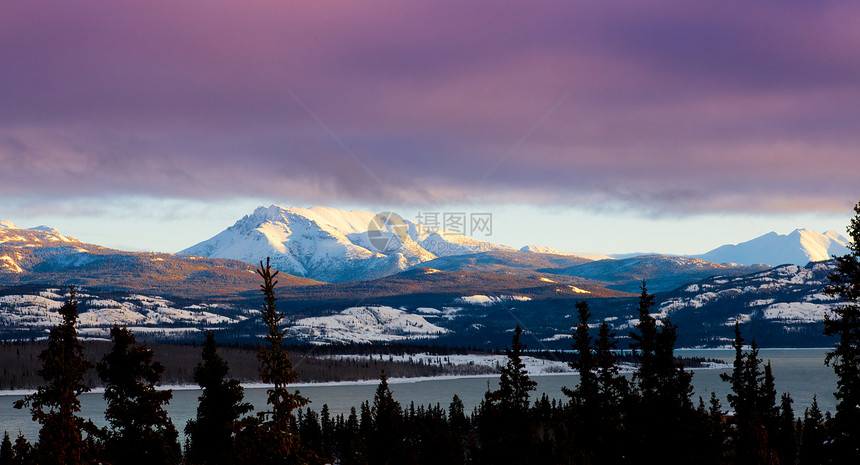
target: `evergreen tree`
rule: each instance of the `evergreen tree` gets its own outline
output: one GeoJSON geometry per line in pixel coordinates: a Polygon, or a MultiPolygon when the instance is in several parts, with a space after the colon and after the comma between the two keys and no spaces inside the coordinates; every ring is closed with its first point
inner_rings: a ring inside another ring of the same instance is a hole
{"type": "Polygon", "coordinates": [[[297,420],[299,427],[299,434],[303,447],[309,450],[315,451],[318,455],[322,455],[323,445],[323,433],[319,417],[317,413],[309,408],[307,408],[302,416],[300,408],[299,410],[299,417],[297,420]]]}
{"type": "Polygon", "coordinates": [[[448,418],[451,436],[454,438],[453,451],[454,460],[452,461],[454,465],[468,463],[468,450],[470,430],[470,424],[465,412],[463,403],[460,397],[455,393],[448,408],[448,418]]]}
{"type": "Polygon", "coordinates": [[[726,449],[726,438],[727,434],[724,422],[725,413],[722,409],[720,401],[715,392],[712,391],[709,400],[707,414],[705,420],[704,435],[702,449],[704,459],[703,463],[716,464],[720,464],[725,463],[726,449]]]}
{"type": "MultiPolygon", "coordinates": [[[[812,406],[805,410],[801,432],[800,446],[798,456],[798,465],[817,465],[826,463],[825,446],[827,435],[823,416],[817,402],[817,396],[814,396],[812,406]]],[[[833,463],[851,463],[837,461],[833,463]]]]}
{"type": "Polygon", "coordinates": [[[749,383],[746,379],[748,368],[748,359],[744,352],[744,343],[745,341],[739,328],[737,321],[734,328],[734,339],[732,345],[735,351],[735,357],[733,363],[733,368],[731,374],[720,374],[722,381],[730,383],[731,392],[727,397],[734,411],[734,416],[736,421],[741,420],[745,422],[747,417],[750,416],[753,409],[752,403],[756,396],[754,392],[749,391],[754,388],[755,384],[749,383]]]}
{"type": "Polygon", "coordinates": [[[777,395],[771,363],[769,360],[764,366],[764,370],[758,402],[761,413],[762,423],[766,430],[771,447],[775,444],[776,439],[779,435],[780,415],[780,405],[776,403],[777,395]]]}
{"type": "Polygon", "coordinates": [[[589,332],[589,320],[591,315],[587,301],[582,301],[575,304],[578,311],[578,322],[574,329],[572,348],[576,356],[568,365],[579,373],[579,382],[576,388],[572,389],[562,386],[562,391],[569,397],[577,415],[582,416],[589,416],[585,409],[589,408],[595,411],[599,410],[597,403],[598,392],[597,365],[592,348],[592,338],[589,332]]]}
{"type": "Polygon", "coordinates": [[[633,354],[639,363],[639,368],[634,375],[641,396],[645,398],[655,398],[660,391],[660,380],[657,357],[657,348],[658,330],[655,318],[650,315],[650,309],[654,304],[655,298],[653,294],[648,294],[645,282],[643,280],[637,311],[638,315],[637,332],[632,332],[628,335],[634,342],[630,344],[633,354]]]}
{"type": "Polygon", "coordinates": [[[45,382],[36,392],[14,403],[14,407],[19,409],[29,407],[33,420],[42,424],[34,452],[36,459],[43,464],[68,464],[72,465],[87,463],[89,459],[82,433],[86,422],[76,414],[81,411],[79,395],[90,390],[83,382],[84,375],[93,365],[84,358],[83,348],[78,340],[75,325],[78,317],[74,286],[70,286],[68,299],[58,311],[62,318],[62,322],[50,331],[47,348],[38,356],[43,366],[38,372],[45,382]]]}
{"type": "Polygon", "coordinates": [[[11,465],[13,458],[13,452],[11,440],[8,432],[4,432],[4,436],[2,442],[0,445],[0,465],[11,465]]]}
{"type": "Polygon", "coordinates": [[[38,464],[37,458],[33,457],[33,448],[23,435],[19,432],[12,450],[12,465],[29,465],[38,464]]]}
{"type": "Polygon", "coordinates": [[[731,392],[727,397],[734,411],[734,421],[735,427],[732,437],[736,464],[771,464],[777,461],[771,435],[775,434],[778,415],[775,399],[776,395],[770,364],[762,371],[762,362],[758,355],[759,351],[755,339],[751,342],[748,354],[743,351],[744,341],[737,323],[734,330],[735,336],[733,344],[736,354],[731,375],[721,373],[721,380],[731,383],[731,392]]]}
{"type": "Polygon", "coordinates": [[[494,391],[488,390],[482,403],[479,407],[477,426],[478,430],[479,453],[475,457],[478,463],[491,464],[507,462],[512,463],[531,463],[529,453],[532,447],[533,438],[529,420],[530,392],[536,388],[536,382],[530,379],[522,359],[526,346],[520,342],[522,330],[518,324],[514,331],[511,347],[506,350],[507,362],[501,369],[499,388],[494,391]]]}
{"type": "MultiPolygon", "coordinates": [[[[595,348],[595,360],[598,373],[598,380],[600,404],[604,407],[604,415],[619,416],[622,405],[629,393],[629,385],[626,378],[620,375],[616,354],[617,344],[616,335],[610,331],[609,324],[604,321],[599,327],[598,338],[595,348]]],[[[616,420],[620,423],[620,417],[616,420]]]]}
{"type": "Polygon", "coordinates": [[[130,464],[152,465],[157,464],[176,464],[181,462],[181,452],[178,442],[178,433],[164,408],[173,396],[171,390],[157,390],[156,386],[160,381],[165,367],[159,362],[154,360],[154,353],[147,345],[138,345],[133,334],[128,328],[115,326],[111,330],[112,345],[110,350],[96,366],[99,376],[105,387],[104,397],[107,402],[105,417],[111,427],[103,431],[105,451],[108,461],[117,465],[130,464]]]}
{"type": "Polygon", "coordinates": [[[578,312],[578,323],[574,329],[572,348],[576,354],[576,359],[568,364],[579,373],[579,383],[574,390],[563,386],[562,391],[571,398],[570,409],[572,414],[571,429],[574,435],[572,453],[578,463],[613,463],[619,461],[624,454],[625,440],[622,435],[622,415],[623,403],[627,395],[627,383],[625,378],[619,375],[615,353],[617,343],[606,322],[601,323],[597,342],[593,344],[589,331],[589,320],[591,316],[587,302],[583,301],[576,304],[578,312]]]}
{"type": "MultiPolygon", "coordinates": [[[[361,422],[357,414],[355,407],[351,407],[349,415],[344,423],[337,454],[341,462],[345,465],[359,465],[367,463],[365,456],[365,443],[361,431],[361,422]]],[[[371,422],[368,406],[367,421],[371,422]]],[[[367,405],[365,401],[362,406],[367,405]]],[[[364,415],[361,416],[364,420],[364,415]]]]}
{"type": "Polygon", "coordinates": [[[188,438],[188,445],[186,451],[187,461],[192,464],[228,464],[236,461],[233,455],[233,436],[239,417],[250,411],[252,407],[249,403],[243,402],[243,388],[236,379],[226,379],[228,372],[228,364],[217,352],[217,345],[213,332],[207,332],[203,343],[202,360],[194,369],[194,380],[202,389],[198,406],[196,419],[189,420],[185,428],[185,432],[188,438]]]}
{"type": "Polygon", "coordinates": [[[832,310],[836,318],[826,318],[824,334],[838,337],[835,349],[827,354],[825,363],[833,367],[837,376],[836,411],[833,420],[832,434],[834,458],[839,463],[860,463],[860,201],[854,208],[855,214],[847,230],[851,240],[848,244],[849,254],[836,258],[836,271],[829,276],[830,284],[825,291],[830,295],[839,297],[845,302],[832,310]]]}
{"type": "Polygon", "coordinates": [[[322,431],[322,448],[319,454],[327,463],[333,462],[334,452],[334,441],[335,421],[332,419],[329,408],[327,404],[323,404],[320,415],[320,424],[322,431]]]}
{"type": "Polygon", "coordinates": [[[401,406],[393,397],[387,382],[387,377],[383,371],[380,375],[380,382],[377,387],[370,412],[372,419],[373,429],[369,440],[368,461],[369,465],[392,465],[402,462],[403,425],[401,415],[401,406]]]}
{"type": "Polygon", "coordinates": [[[518,324],[515,329],[511,347],[506,349],[507,362],[501,369],[499,389],[488,394],[488,400],[498,403],[503,410],[526,412],[529,407],[530,392],[536,389],[536,382],[530,379],[522,359],[523,352],[528,347],[520,342],[521,329],[518,324]]]}
{"type": "Polygon", "coordinates": [[[631,332],[633,353],[639,364],[634,376],[638,393],[638,403],[633,414],[634,429],[638,435],[636,454],[643,458],[662,456],[666,463],[688,463],[698,453],[690,436],[696,429],[691,427],[698,419],[692,400],[692,373],[685,371],[682,365],[675,360],[674,347],[677,337],[677,326],[667,319],[658,327],[657,321],[649,312],[654,303],[654,296],[648,293],[643,281],[638,308],[639,323],[635,326],[638,332],[631,332]],[[660,440],[667,437],[677,438],[677,447],[664,449],[660,440]]]}
{"type": "Polygon", "coordinates": [[[302,447],[295,427],[295,416],[293,412],[307,404],[308,400],[301,396],[298,391],[290,392],[286,386],[296,381],[296,375],[289,357],[283,347],[283,339],[287,331],[280,329],[280,322],[284,316],[277,310],[274,290],[278,271],[271,270],[269,257],[264,267],[262,263],[256,271],[264,281],[260,286],[264,296],[264,305],[262,311],[262,319],[267,329],[265,339],[268,344],[259,349],[257,358],[261,364],[261,378],[264,383],[273,384],[273,388],[267,391],[267,403],[269,410],[258,412],[256,418],[250,417],[243,420],[235,442],[239,452],[246,462],[283,464],[316,462],[316,457],[302,447]]]}
{"type": "Polygon", "coordinates": [[[788,392],[783,394],[781,398],[779,422],[777,439],[775,447],[781,465],[790,464],[794,464],[797,459],[797,439],[795,425],[796,420],[792,406],[793,400],[788,392]]]}
{"type": "Polygon", "coordinates": [[[578,324],[574,327],[572,348],[576,356],[568,365],[579,373],[579,384],[573,389],[562,387],[562,392],[570,398],[570,409],[572,416],[570,420],[570,429],[573,435],[570,453],[576,463],[586,464],[597,463],[599,451],[605,446],[598,443],[599,432],[596,426],[600,423],[601,407],[599,403],[599,389],[597,371],[597,364],[592,347],[592,338],[589,332],[589,321],[591,315],[587,301],[581,301],[576,304],[578,316],[578,324]]]}

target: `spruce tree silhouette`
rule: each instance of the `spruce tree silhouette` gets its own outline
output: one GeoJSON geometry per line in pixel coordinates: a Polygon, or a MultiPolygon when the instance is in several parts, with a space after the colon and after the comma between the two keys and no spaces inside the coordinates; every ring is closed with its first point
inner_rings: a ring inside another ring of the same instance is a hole
{"type": "Polygon", "coordinates": [[[528,411],[530,392],[536,389],[536,382],[530,379],[522,359],[523,353],[527,347],[519,341],[522,330],[518,324],[514,331],[511,347],[506,350],[507,362],[501,369],[499,389],[489,394],[488,399],[497,403],[502,409],[521,412],[528,411]]]}
{"type": "Polygon", "coordinates": [[[394,400],[387,382],[387,377],[383,370],[380,375],[380,381],[377,387],[370,412],[372,420],[372,432],[369,438],[368,451],[368,464],[373,465],[390,465],[403,463],[402,451],[403,429],[400,404],[394,400]]]}
{"type": "Polygon", "coordinates": [[[572,347],[578,358],[568,364],[579,373],[579,384],[573,390],[563,386],[562,391],[570,398],[571,426],[573,441],[571,453],[578,463],[618,463],[625,454],[625,438],[623,434],[623,411],[628,394],[628,385],[626,379],[619,374],[615,352],[617,343],[606,322],[601,323],[597,342],[593,340],[589,333],[591,315],[587,302],[583,301],[576,304],[578,312],[578,322],[574,329],[572,347]]]}
{"type": "Polygon", "coordinates": [[[838,337],[835,349],[827,354],[825,362],[834,368],[837,378],[836,407],[832,428],[832,450],[834,463],[860,463],[860,201],[854,208],[855,214],[847,229],[851,241],[847,246],[850,252],[843,256],[836,256],[836,270],[829,276],[830,284],[824,291],[832,296],[839,296],[845,303],[832,309],[835,318],[826,317],[824,334],[838,337]]]}
{"type": "Polygon", "coordinates": [[[775,447],[778,425],[778,408],[776,404],[776,394],[772,372],[769,363],[762,369],[762,361],[759,357],[758,346],[753,338],[749,352],[744,352],[744,340],[737,322],[734,329],[735,338],[732,344],[736,354],[731,374],[721,374],[722,381],[730,383],[731,391],[727,397],[734,411],[732,439],[734,462],[740,464],[770,464],[779,461],[775,447]]]}
{"type": "Polygon", "coordinates": [[[13,457],[12,443],[8,432],[4,432],[4,436],[2,442],[0,445],[0,465],[11,465],[13,457]]]}
{"type": "Polygon", "coordinates": [[[43,365],[38,374],[46,381],[35,392],[14,403],[14,407],[19,409],[29,407],[33,420],[41,424],[38,441],[33,452],[35,460],[43,464],[81,464],[90,462],[89,452],[82,437],[82,430],[87,423],[76,414],[81,411],[79,395],[90,390],[83,382],[84,375],[93,365],[84,358],[83,348],[78,340],[75,325],[78,317],[75,287],[70,285],[68,299],[58,311],[62,318],[62,322],[50,331],[47,348],[38,356],[43,365]]]}
{"type": "Polygon", "coordinates": [[[104,397],[107,402],[105,417],[110,426],[103,431],[106,458],[110,463],[121,465],[177,464],[181,462],[181,450],[178,442],[178,433],[164,408],[172,397],[172,391],[155,389],[164,371],[164,366],[154,359],[154,352],[147,346],[138,344],[131,330],[125,327],[114,326],[111,330],[112,345],[110,350],[96,366],[99,376],[105,387],[104,397]]]}
{"type": "Polygon", "coordinates": [[[506,350],[507,362],[501,369],[499,388],[494,391],[488,390],[479,412],[478,427],[478,435],[481,443],[478,463],[531,463],[531,452],[533,444],[533,438],[529,414],[530,394],[536,387],[536,382],[530,378],[522,358],[527,346],[521,343],[520,338],[523,331],[518,324],[514,331],[511,347],[506,350]]]}
{"type": "Polygon", "coordinates": [[[692,373],[686,371],[674,358],[674,347],[677,337],[677,328],[667,317],[660,326],[650,312],[650,308],[655,305],[654,295],[647,292],[646,284],[643,280],[639,302],[637,332],[631,332],[630,336],[634,341],[630,346],[640,365],[634,374],[639,400],[631,418],[636,438],[635,453],[640,455],[642,459],[660,458],[664,463],[671,464],[689,463],[697,455],[694,444],[690,439],[693,430],[687,426],[695,423],[697,414],[692,402],[692,373]],[[667,437],[675,438],[676,447],[664,448],[660,440],[667,437]]]}
{"type": "Polygon", "coordinates": [[[186,452],[186,459],[189,464],[211,465],[236,463],[237,459],[233,454],[233,435],[240,417],[251,410],[252,406],[243,400],[243,388],[236,379],[227,379],[228,363],[217,353],[217,345],[213,332],[206,332],[202,350],[202,360],[194,369],[194,379],[203,391],[199,399],[196,419],[189,420],[185,428],[185,432],[188,438],[188,446],[186,452]]]}
{"type": "Polygon", "coordinates": [[[849,462],[829,462],[827,459],[825,445],[827,441],[827,433],[824,422],[824,418],[817,402],[817,395],[814,395],[812,405],[805,410],[802,424],[800,444],[798,455],[798,465],[819,465],[827,463],[851,463],[849,462]]]}
{"type": "Polygon", "coordinates": [[[271,269],[269,257],[264,267],[262,262],[256,272],[264,280],[260,287],[264,295],[264,305],[262,311],[262,318],[267,330],[265,338],[267,343],[257,351],[257,358],[261,365],[260,375],[263,382],[274,386],[267,390],[267,410],[259,411],[256,417],[246,417],[240,423],[240,430],[235,443],[236,452],[245,463],[266,464],[299,464],[318,463],[318,458],[311,452],[302,447],[295,425],[295,411],[307,404],[308,400],[301,396],[298,391],[290,392],[286,386],[296,381],[296,375],[291,361],[283,346],[283,340],[287,330],[280,329],[280,322],[284,316],[277,310],[275,292],[277,271],[271,269]]]}

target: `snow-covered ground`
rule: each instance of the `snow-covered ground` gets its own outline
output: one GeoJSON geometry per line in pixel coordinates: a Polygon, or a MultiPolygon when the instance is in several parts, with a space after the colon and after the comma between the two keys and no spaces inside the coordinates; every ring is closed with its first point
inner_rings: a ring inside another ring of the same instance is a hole
{"type": "Polygon", "coordinates": [[[532,298],[524,296],[511,296],[507,295],[493,296],[482,295],[478,295],[464,296],[457,299],[455,303],[475,305],[483,305],[488,306],[507,301],[528,301],[532,298]]]}
{"type": "Polygon", "coordinates": [[[735,321],[748,322],[755,318],[784,321],[790,323],[814,323],[823,321],[834,306],[839,305],[839,299],[825,294],[821,290],[826,283],[826,275],[834,269],[832,263],[816,263],[806,267],[791,265],[781,266],[745,277],[737,277],[730,279],[716,279],[686,286],[680,296],[667,299],[659,307],[659,315],[664,317],[674,312],[686,309],[698,309],[727,299],[745,299],[744,311],[728,319],[725,325],[734,325],[735,321]]]}
{"type": "Polygon", "coordinates": [[[831,310],[832,305],[826,304],[819,304],[808,302],[783,302],[770,305],[764,311],[763,317],[766,319],[774,319],[795,322],[811,323],[825,320],[826,315],[835,318],[835,314],[831,310]]]}
{"type": "MultiPolygon", "coordinates": [[[[202,304],[179,308],[173,302],[157,296],[131,295],[118,300],[102,298],[80,292],[76,297],[78,304],[79,320],[78,327],[84,335],[104,335],[105,331],[89,331],[98,328],[109,328],[115,324],[136,327],[142,332],[147,327],[167,332],[178,330],[192,330],[192,328],[160,328],[166,325],[218,326],[238,322],[248,317],[242,315],[226,316],[209,311],[219,307],[202,304]]],[[[60,289],[48,289],[36,295],[25,294],[0,296],[0,325],[11,327],[42,327],[48,329],[58,324],[62,319],[57,311],[64,303],[65,296],[59,294],[60,289]]]]}
{"type": "MultiPolygon", "coordinates": [[[[409,314],[405,310],[384,306],[363,306],[361,307],[351,307],[333,315],[317,317],[302,318],[293,322],[290,328],[291,335],[304,338],[313,343],[368,342],[397,341],[412,338],[433,338],[448,332],[446,329],[428,322],[423,315],[409,314]]],[[[427,314],[436,309],[423,308],[421,313],[427,314]]]]}

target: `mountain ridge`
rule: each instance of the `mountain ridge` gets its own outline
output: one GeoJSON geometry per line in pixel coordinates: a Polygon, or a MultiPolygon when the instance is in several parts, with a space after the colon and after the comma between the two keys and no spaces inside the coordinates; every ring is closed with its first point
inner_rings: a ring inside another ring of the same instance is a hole
{"type": "Polygon", "coordinates": [[[848,239],[833,230],[820,233],[803,228],[797,229],[788,234],[782,235],[773,231],[744,242],[736,244],[726,244],[703,254],[692,255],[692,257],[716,263],[736,263],[744,265],[766,264],[772,266],[787,264],[803,266],[810,262],[829,260],[834,255],[843,255],[848,253],[848,239]]]}
{"type": "Polygon", "coordinates": [[[411,221],[363,211],[347,211],[324,207],[303,208],[272,205],[268,207],[259,207],[214,237],[182,250],[179,254],[233,259],[248,262],[263,256],[271,257],[273,266],[284,272],[327,282],[339,282],[373,279],[394,274],[437,257],[495,250],[515,250],[509,247],[481,241],[440,229],[432,229],[411,221]],[[389,250],[389,244],[397,245],[389,250]]]}

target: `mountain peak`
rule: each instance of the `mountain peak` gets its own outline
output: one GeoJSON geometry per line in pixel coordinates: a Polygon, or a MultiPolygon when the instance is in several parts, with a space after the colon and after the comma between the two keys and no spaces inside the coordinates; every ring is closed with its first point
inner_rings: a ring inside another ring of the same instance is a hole
{"type": "Polygon", "coordinates": [[[531,253],[543,253],[559,255],[564,255],[563,253],[553,248],[545,246],[533,245],[527,245],[520,248],[518,252],[531,253]]]}
{"type": "Polygon", "coordinates": [[[356,210],[350,211],[327,207],[302,208],[272,205],[259,207],[216,236],[186,249],[179,253],[218,258],[229,258],[256,264],[261,258],[270,257],[275,268],[294,275],[332,282],[372,279],[396,273],[436,257],[492,250],[514,250],[507,247],[480,241],[466,236],[428,228],[408,220],[398,222],[378,221],[378,214],[356,210]]]}
{"type": "Polygon", "coordinates": [[[805,265],[810,262],[828,260],[834,255],[842,255],[848,252],[847,246],[848,242],[844,237],[832,231],[822,234],[807,228],[799,228],[786,235],[782,235],[772,231],[749,241],[737,244],[727,244],[700,255],[693,257],[716,263],[739,263],[744,265],[765,264],[773,266],[785,264],[805,265]]]}
{"type": "Polygon", "coordinates": [[[55,228],[49,226],[43,225],[39,225],[39,226],[28,228],[29,230],[46,232],[52,234],[59,235],[59,231],[55,228]]]}
{"type": "Polygon", "coordinates": [[[7,221],[0,221],[0,228],[11,229],[19,229],[17,225],[10,221],[6,220],[7,221]]]}

